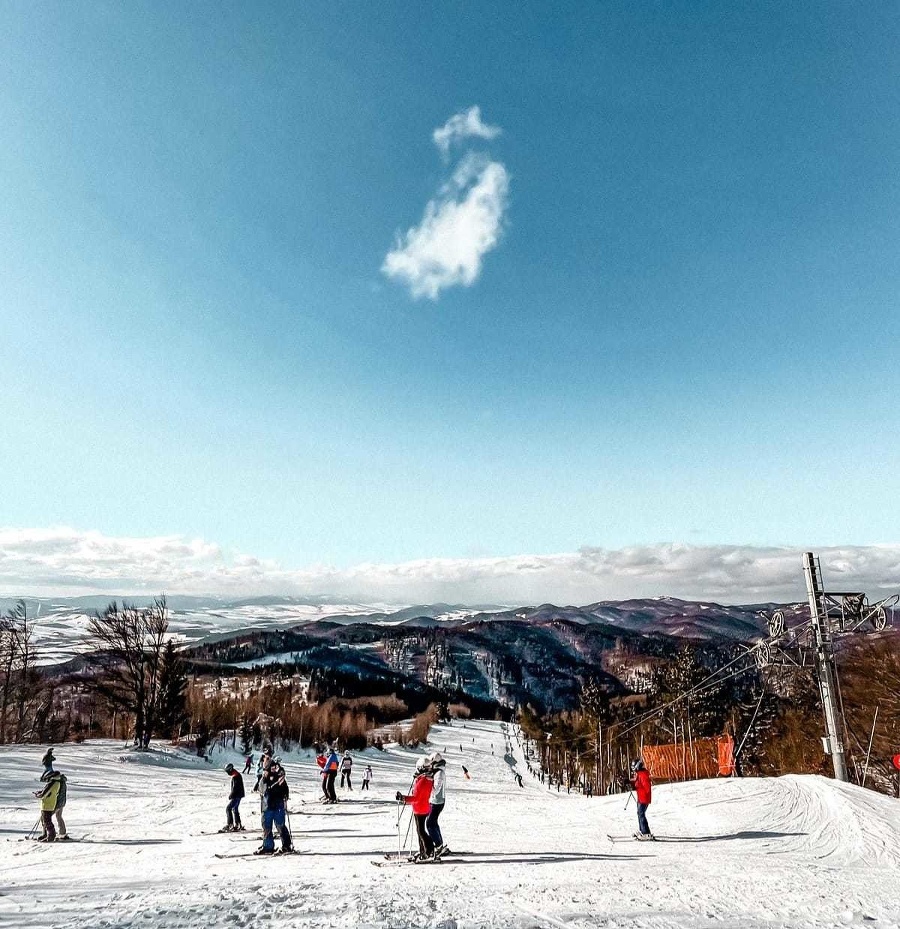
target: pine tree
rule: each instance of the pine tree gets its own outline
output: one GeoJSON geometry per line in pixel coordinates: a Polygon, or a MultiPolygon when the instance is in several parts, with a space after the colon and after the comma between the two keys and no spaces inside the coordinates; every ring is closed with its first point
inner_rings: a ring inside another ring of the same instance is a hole
{"type": "Polygon", "coordinates": [[[183,663],[175,650],[174,642],[170,639],[166,643],[163,655],[160,679],[160,703],[158,717],[158,727],[162,735],[173,739],[177,738],[186,716],[185,710],[187,679],[183,663]]]}
{"type": "Polygon", "coordinates": [[[241,751],[245,756],[250,754],[253,744],[253,727],[249,717],[245,714],[242,718],[240,729],[241,747],[241,751]]]}

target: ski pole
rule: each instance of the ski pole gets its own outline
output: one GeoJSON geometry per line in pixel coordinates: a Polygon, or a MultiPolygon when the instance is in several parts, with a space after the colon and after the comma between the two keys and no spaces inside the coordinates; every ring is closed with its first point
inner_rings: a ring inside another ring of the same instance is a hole
{"type": "Polygon", "coordinates": [[[634,796],[632,791],[629,791],[629,795],[626,801],[626,805],[623,809],[627,810],[628,806],[630,803],[633,797],[634,796]]]}
{"type": "Polygon", "coordinates": [[[33,827],[31,829],[27,834],[26,838],[31,838],[37,830],[39,824],[41,823],[42,819],[40,814],[33,827]]]}
{"type": "Polygon", "coordinates": [[[286,822],[288,834],[289,835],[291,848],[293,849],[294,843],[290,821],[290,815],[289,811],[285,807],[286,822]]]}

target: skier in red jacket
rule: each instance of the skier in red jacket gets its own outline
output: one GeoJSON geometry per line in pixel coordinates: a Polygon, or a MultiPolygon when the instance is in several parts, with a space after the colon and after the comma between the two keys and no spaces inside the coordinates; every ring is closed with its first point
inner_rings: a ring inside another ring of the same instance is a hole
{"type": "Polygon", "coordinates": [[[637,759],[631,764],[632,782],[636,794],[638,823],[639,832],[635,833],[635,837],[641,840],[654,840],[646,816],[646,811],[651,802],[652,794],[651,779],[642,759],[637,759]]]}
{"type": "Polygon", "coordinates": [[[412,806],[412,812],[415,820],[419,844],[419,853],[413,860],[417,862],[429,861],[433,858],[434,850],[434,844],[426,828],[425,823],[431,809],[432,778],[430,766],[427,757],[419,760],[416,766],[416,774],[411,794],[405,796],[398,791],[396,797],[398,802],[404,802],[412,806]]]}

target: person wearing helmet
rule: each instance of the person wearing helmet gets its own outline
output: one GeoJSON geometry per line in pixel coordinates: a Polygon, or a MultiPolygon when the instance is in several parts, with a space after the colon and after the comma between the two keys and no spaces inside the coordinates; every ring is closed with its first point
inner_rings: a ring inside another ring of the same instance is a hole
{"type": "Polygon", "coordinates": [[[427,756],[418,760],[416,768],[412,792],[406,796],[398,791],[396,797],[398,803],[403,802],[411,805],[416,825],[419,848],[419,853],[412,860],[416,862],[424,862],[432,859],[434,854],[434,844],[426,828],[425,823],[430,811],[430,803],[432,788],[431,771],[427,756]]]}
{"type": "Polygon", "coordinates": [[[239,806],[245,794],[242,774],[230,763],[225,766],[225,771],[230,777],[230,788],[226,813],[227,823],[219,832],[230,832],[245,831],[240,819],[239,806]]]}
{"type": "Polygon", "coordinates": [[[348,749],[344,753],[340,763],[341,783],[340,785],[343,790],[346,781],[347,788],[352,791],[351,775],[353,759],[348,749]]]}
{"type": "Polygon", "coordinates": [[[438,820],[445,805],[446,773],[446,762],[440,751],[436,751],[429,756],[429,763],[432,773],[432,789],[430,799],[430,809],[425,824],[426,830],[434,846],[434,857],[439,858],[449,850],[443,839],[438,820]]]}
{"type": "Polygon", "coordinates": [[[638,830],[634,837],[643,840],[650,840],[654,838],[650,830],[646,815],[646,811],[652,800],[652,788],[650,775],[642,759],[637,759],[631,763],[632,784],[635,791],[637,804],[638,830]]]}
{"type": "Polygon", "coordinates": [[[265,810],[263,814],[263,845],[253,853],[259,855],[267,855],[276,854],[274,842],[273,827],[278,829],[281,840],[280,853],[285,854],[293,852],[292,836],[286,822],[286,803],[290,796],[285,773],[278,760],[273,759],[269,767],[265,780],[265,810]]]}

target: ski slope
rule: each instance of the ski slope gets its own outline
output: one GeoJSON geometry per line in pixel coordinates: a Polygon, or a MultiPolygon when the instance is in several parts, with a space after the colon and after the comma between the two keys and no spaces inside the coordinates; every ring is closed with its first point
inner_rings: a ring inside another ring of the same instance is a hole
{"type": "MultiPolygon", "coordinates": [[[[409,787],[417,752],[396,747],[356,754],[354,792],[338,792],[345,801],[333,807],[318,804],[319,774],[311,755],[283,756],[292,788],[291,823],[300,855],[269,858],[215,856],[248,855],[258,844],[256,831],[237,835],[201,834],[222,826],[228,783],[221,765],[240,758],[229,750],[218,752],[212,765],[161,745],[144,755],[107,741],[57,747],[57,767],[69,776],[69,798],[65,816],[73,842],[48,845],[20,840],[36,820],[42,746],[0,747],[0,925],[14,927],[273,927],[359,927],[363,929],[479,929],[483,927],[617,927],[621,929],[757,929],[856,926],[886,929],[900,925],[900,801],[817,777],[707,781],[656,787],[648,819],[660,842],[608,841],[607,834],[629,836],[634,827],[634,804],[624,811],[625,795],[590,799],[549,790],[527,775],[517,748],[505,759],[501,723],[471,721],[433,729],[431,743],[448,757],[448,803],[440,822],[450,848],[471,853],[436,864],[372,866],[398,844],[395,792],[409,787]],[[365,762],[375,771],[371,793],[358,791],[365,762]],[[520,789],[513,776],[516,764],[526,780],[520,789]]],[[[258,800],[249,777],[241,814],[247,827],[258,825],[258,800]]]]}

